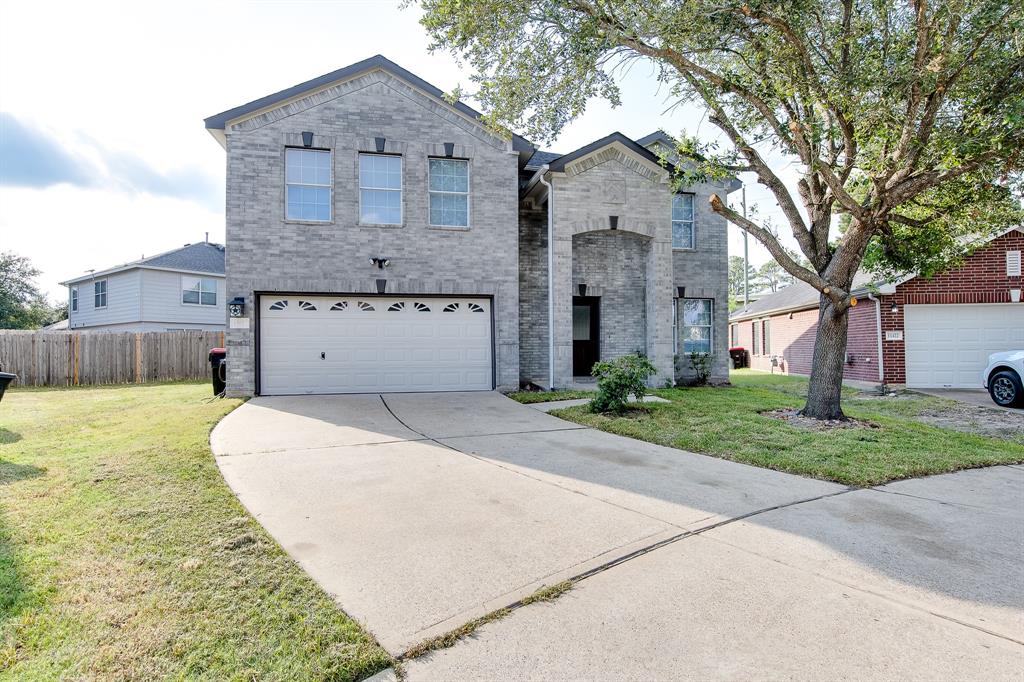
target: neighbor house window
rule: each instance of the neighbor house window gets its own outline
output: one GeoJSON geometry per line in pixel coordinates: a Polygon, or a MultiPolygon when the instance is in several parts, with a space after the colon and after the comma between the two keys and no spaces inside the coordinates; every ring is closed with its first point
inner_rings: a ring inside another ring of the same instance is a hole
{"type": "Polygon", "coordinates": [[[739,347],[739,332],[737,323],[730,325],[730,343],[731,347],[739,347]]]}
{"type": "Polygon", "coordinates": [[[759,339],[758,326],[759,326],[757,322],[751,322],[752,346],[752,355],[759,355],[759,339]]]}
{"type": "Polygon", "coordinates": [[[79,292],[77,287],[71,287],[70,290],[70,312],[78,312],[78,306],[79,292]]]}
{"type": "Polygon", "coordinates": [[[672,242],[673,248],[694,249],[694,194],[674,194],[672,201],[672,242]]]}
{"type": "Polygon", "coordinates": [[[763,343],[764,355],[771,355],[771,339],[770,320],[767,319],[762,322],[763,343]]]}
{"type": "Polygon", "coordinates": [[[712,299],[683,299],[683,354],[698,353],[710,353],[712,348],[712,299]]]}
{"type": "Polygon", "coordinates": [[[398,156],[367,154],[359,154],[360,223],[398,225],[402,223],[402,158],[398,156]]]}
{"type": "Polygon", "coordinates": [[[184,276],[182,278],[182,304],[213,306],[217,305],[217,283],[215,279],[184,276]]]}
{"type": "Polygon", "coordinates": [[[469,186],[468,182],[469,168],[468,161],[452,159],[430,158],[429,163],[429,213],[430,225],[437,226],[468,227],[469,186]]]}
{"type": "Polygon", "coordinates": [[[94,308],[105,308],[107,305],[107,280],[102,280],[94,282],[94,308]]]}
{"type": "Polygon", "coordinates": [[[285,161],[286,171],[286,219],[293,220],[326,222],[331,220],[331,198],[332,194],[331,151],[287,148],[285,161]]]}

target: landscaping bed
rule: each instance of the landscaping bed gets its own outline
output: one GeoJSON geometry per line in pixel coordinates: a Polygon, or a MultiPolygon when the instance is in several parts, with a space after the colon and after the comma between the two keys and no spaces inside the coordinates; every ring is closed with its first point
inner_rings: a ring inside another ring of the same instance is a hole
{"type": "Polygon", "coordinates": [[[591,413],[585,405],[553,411],[556,416],[606,431],[676,448],[855,486],[872,486],[896,479],[948,472],[971,467],[1024,462],[1024,433],[1002,432],[1005,437],[994,437],[985,426],[972,433],[930,423],[933,414],[959,410],[953,401],[921,395],[911,398],[876,399],[859,395],[853,388],[844,392],[844,412],[861,423],[845,428],[809,429],[765,413],[796,410],[803,405],[807,379],[742,370],[731,373],[732,387],[678,388],[652,391],[671,402],[645,404],[645,409],[621,416],[591,413]]]}
{"type": "Polygon", "coordinates": [[[208,446],[209,431],[239,401],[210,399],[208,383],[8,392],[0,409],[0,674],[10,679],[152,679],[161,678],[338,680],[361,679],[391,664],[391,658],[312,581],[243,509],[221,478],[208,446]]]}

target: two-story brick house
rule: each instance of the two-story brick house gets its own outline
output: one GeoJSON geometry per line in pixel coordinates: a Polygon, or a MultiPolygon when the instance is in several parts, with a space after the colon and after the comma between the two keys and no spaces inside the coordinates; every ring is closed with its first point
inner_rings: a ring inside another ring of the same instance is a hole
{"type": "Polygon", "coordinates": [[[514,389],[527,382],[560,388],[589,373],[594,361],[635,352],[648,354],[658,371],[656,384],[686,374],[686,352],[714,353],[714,379],[727,377],[727,223],[707,205],[711,193],[725,194],[737,185],[703,185],[673,193],[669,173],[656,150],[672,142],[661,132],[636,141],[616,133],[568,154],[540,152],[523,137],[498,134],[481,123],[479,114],[380,55],[206,119],[206,126],[227,151],[227,298],[244,304],[242,316],[232,318],[227,335],[229,392],[235,395],[270,394],[514,389]]]}

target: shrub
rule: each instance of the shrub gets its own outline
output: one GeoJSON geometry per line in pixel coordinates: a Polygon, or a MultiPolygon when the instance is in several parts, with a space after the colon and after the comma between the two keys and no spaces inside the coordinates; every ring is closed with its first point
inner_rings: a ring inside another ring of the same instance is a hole
{"type": "Polygon", "coordinates": [[[595,412],[613,412],[620,413],[625,410],[629,396],[634,395],[638,401],[646,394],[646,380],[657,371],[645,355],[626,355],[610,361],[595,363],[591,374],[597,378],[598,393],[590,402],[590,411],[595,412]]]}
{"type": "Polygon", "coordinates": [[[694,373],[693,385],[702,386],[707,384],[710,375],[712,362],[714,357],[712,353],[699,353],[695,352],[688,355],[690,366],[694,373]]]}

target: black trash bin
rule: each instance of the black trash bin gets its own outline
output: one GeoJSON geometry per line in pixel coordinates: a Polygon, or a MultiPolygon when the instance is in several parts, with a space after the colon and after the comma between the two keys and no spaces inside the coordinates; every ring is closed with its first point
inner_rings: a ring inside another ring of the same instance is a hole
{"type": "Polygon", "coordinates": [[[8,385],[16,378],[16,374],[5,372],[0,372],[0,400],[2,400],[3,396],[8,385]]]}
{"type": "Polygon", "coordinates": [[[211,367],[212,382],[214,395],[219,395],[225,392],[226,384],[226,348],[212,348],[209,353],[209,360],[211,367]]]}
{"type": "Polygon", "coordinates": [[[732,360],[733,366],[736,369],[748,367],[747,354],[745,348],[741,347],[733,347],[729,349],[729,353],[732,360]]]}

